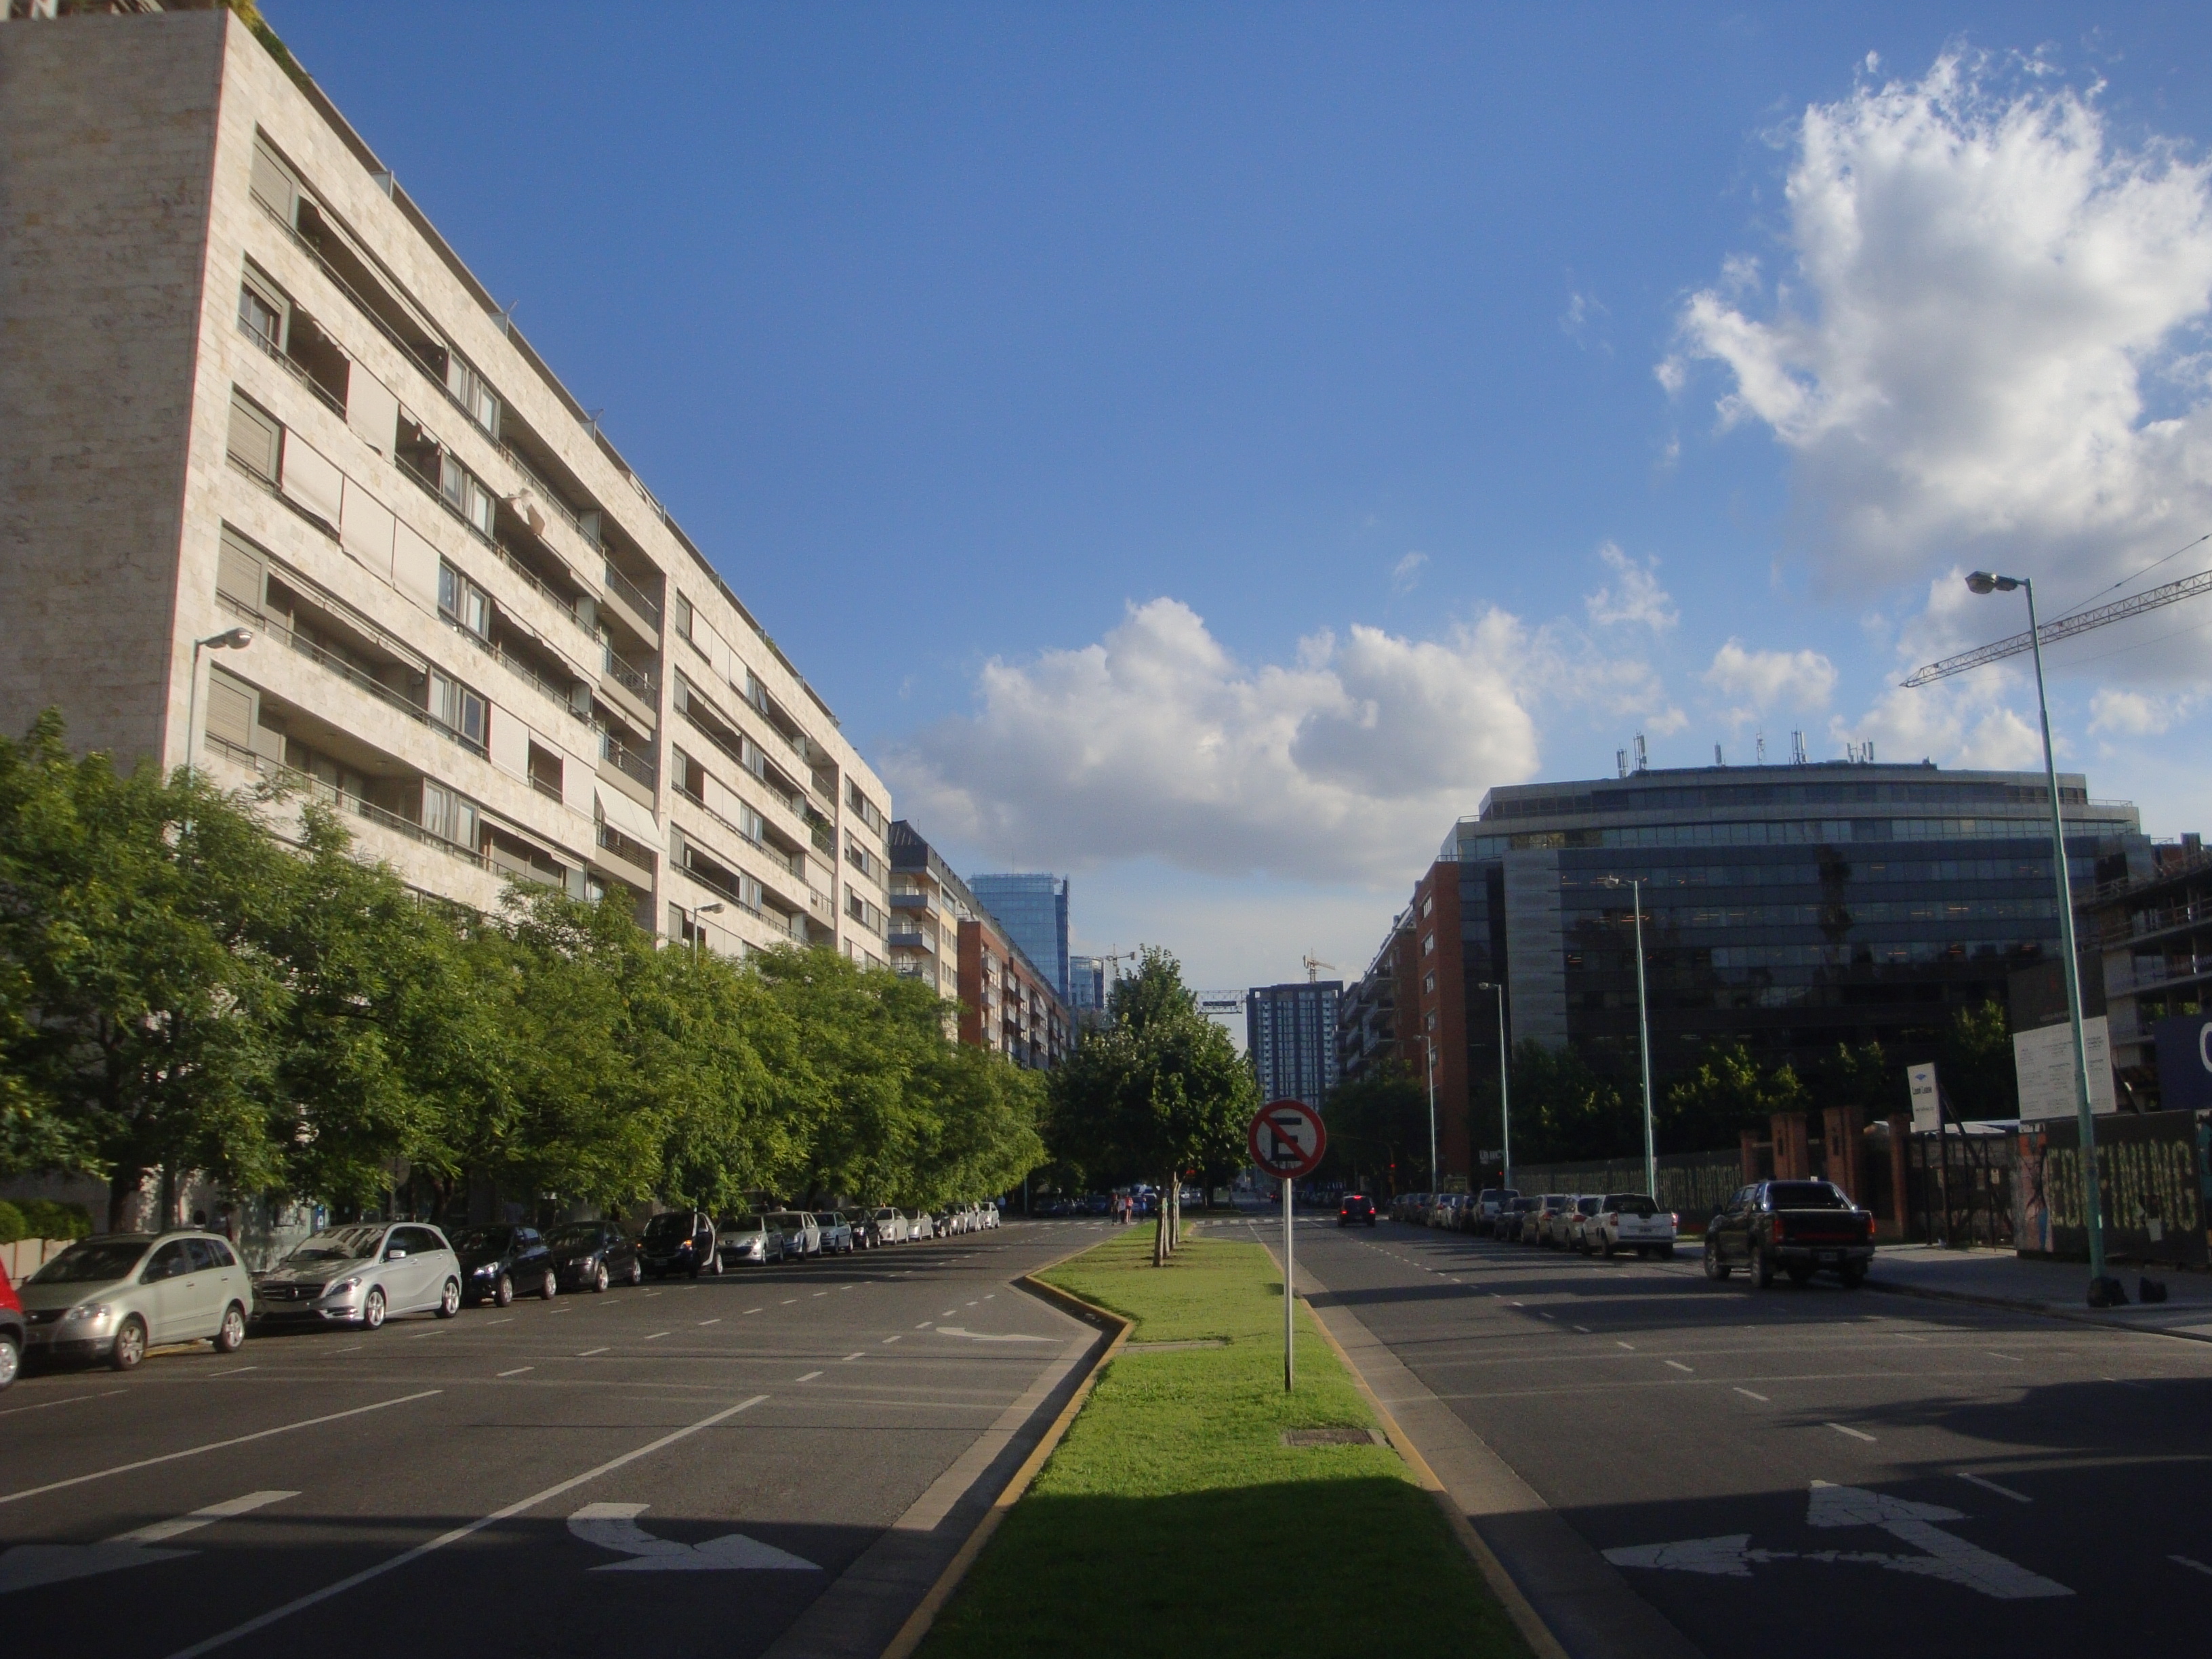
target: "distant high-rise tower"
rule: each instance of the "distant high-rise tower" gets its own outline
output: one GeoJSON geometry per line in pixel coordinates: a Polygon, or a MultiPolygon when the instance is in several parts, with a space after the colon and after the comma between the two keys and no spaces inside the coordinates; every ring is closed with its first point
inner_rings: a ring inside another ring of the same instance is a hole
{"type": "Polygon", "coordinates": [[[1069,947],[1068,880],[1047,873],[1001,873],[970,877],[970,890],[1039,969],[1055,976],[1055,989],[1064,1003],[1072,1003],[1069,947]]]}
{"type": "Polygon", "coordinates": [[[1318,1107],[1338,1079],[1337,1006],[1342,990],[1341,981],[1295,982],[1249,989],[1246,1000],[1248,1054],[1256,1073],[1262,1094],[1268,1100],[1291,1098],[1318,1107]]]}

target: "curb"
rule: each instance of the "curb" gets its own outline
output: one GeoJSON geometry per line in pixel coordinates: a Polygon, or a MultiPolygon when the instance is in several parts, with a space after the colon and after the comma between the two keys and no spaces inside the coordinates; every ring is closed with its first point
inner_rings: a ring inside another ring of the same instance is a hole
{"type": "Polygon", "coordinates": [[[1303,1294],[1296,1299],[1373,1408],[1389,1443],[1441,1510],[1458,1541],[1477,1565],[1483,1577],[1538,1659],[1571,1659],[1566,1650],[1467,1516],[1451,1499],[1443,1482],[1370,1386],[1369,1381],[1303,1294]]]}
{"type": "Polygon", "coordinates": [[[1135,1323],[1037,1279],[1035,1275],[1097,1248],[1095,1243],[1084,1246],[1012,1281],[1015,1286],[1110,1335],[1052,1424],[884,1650],[881,1659],[909,1659],[930,1630],[936,1617],[971,1568],[1005,1516],[1026,1491],[1065,1435],[1106,1364],[1121,1351],[1135,1323]]]}
{"type": "Polygon", "coordinates": [[[2055,1308],[2046,1304],[1882,1280],[1869,1275],[1864,1287],[1887,1294],[1980,1306],[2033,1315],[2102,1330],[2163,1337],[2197,1343],[2212,1343],[2212,1335],[2160,1326],[2125,1324],[2090,1314],[2055,1308]]]}

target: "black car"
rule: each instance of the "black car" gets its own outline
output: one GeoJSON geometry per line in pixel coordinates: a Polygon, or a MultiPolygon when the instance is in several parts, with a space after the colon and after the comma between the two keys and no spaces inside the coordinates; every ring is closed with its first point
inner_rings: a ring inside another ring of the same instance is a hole
{"type": "Polygon", "coordinates": [[[1863,1284],[1874,1255],[1875,1218],[1830,1182],[1813,1180],[1775,1180],[1754,1183],[1739,1190],[1708,1223],[1703,1263],[1707,1277],[1721,1280],[1741,1267],[1756,1289],[1770,1287],[1778,1269],[1802,1286],[1818,1271],[1834,1271],[1848,1289],[1863,1284]]]}
{"type": "Polygon", "coordinates": [[[1339,1224],[1343,1227],[1360,1222],[1373,1228],[1376,1224],[1376,1212],[1373,1200],[1366,1194],[1349,1192],[1342,1199],[1340,1205],[1339,1224]]]}
{"type": "Polygon", "coordinates": [[[534,1293],[547,1300],[557,1295],[558,1283],[554,1261],[544,1238],[533,1228],[501,1224],[465,1229],[453,1238],[453,1247],[461,1266],[464,1302],[490,1301],[501,1308],[509,1305],[519,1293],[534,1293]]]}
{"type": "Polygon", "coordinates": [[[545,1241],[562,1285],[602,1292],[616,1281],[635,1285],[642,1281],[643,1269],[637,1245],[615,1224],[605,1220],[568,1223],[551,1231],[545,1241]]]}
{"type": "Polygon", "coordinates": [[[659,1279],[680,1273],[696,1279],[701,1273],[719,1274],[720,1267],[713,1218],[698,1211],[670,1211],[653,1216],[647,1224],[640,1246],[643,1271],[659,1279]]]}

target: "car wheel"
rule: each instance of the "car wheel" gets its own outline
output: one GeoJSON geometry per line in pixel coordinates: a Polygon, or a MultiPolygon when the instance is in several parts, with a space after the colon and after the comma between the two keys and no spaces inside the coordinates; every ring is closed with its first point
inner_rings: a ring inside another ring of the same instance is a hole
{"type": "Polygon", "coordinates": [[[118,1372],[134,1370],[144,1358],[148,1345],[147,1328],[142,1319],[134,1315],[126,1318],[114,1339],[110,1355],[110,1365],[118,1372]]]}
{"type": "Polygon", "coordinates": [[[511,1305],[514,1298],[514,1288],[510,1275],[501,1273],[496,1280],[492,1298],[497,1307],[505,1308],[511,1305]]]}
{"type": "Polygon", "coordinates": [[[1600,1248],[1602,1257],[1607,1260],[1612,1260],[1616,1253],[1617,1246],[1612,1237],[1608,1235],[1603,1237],[1600,1248]]]}
{"type": "Polygon", "coordinates": [[[1721,1260],[1717,1241],[1709,1235],[1705,1243],[1703,1253],[1703,1265],[1705,1276],[1710,1279],[1718,1281],[1729,1279],[1731,1268],[1721,1260]]]}
{"type": "Polygon", "coordinates": [[[363,1328],[371,1331],[380,1328],[386,1318],[386,1297],[381,1287],[372,1287],[367,1294],[362,1306],[362,1322],[363,1328]]]}
{"type": "Polygon", "coordinates": [[[227,1354],[234,1353],[242,1346],[246,1336],[246,1322],[243,1309],[234,1302],[226,1309],[212,1344],[216,1352],[227,1354]]]}
{"type": "Polygon", "coordinates": [[[3,1391],[13,1383],[20,1371],[20,1354],[13,1334],[0,1334],[0,1391],[3,1391]]]}
{"type": "Polygon", "coordinates": [[[435,1310],[437,1316],[442,1319],[450,1319],[457,1316],[461,1304],[461,1286],[459,1279],[449,1277],[445,1282],[440,1302],[435,1310]]]}
{"type": "Polygon", "coordinates": [[[553,1300],[558,1293],[558,1281],[555,1271],[550,1267],[544,1271],[539,1292],[542,1300],[553,1300]]]}
{"type": "Polygon", "coordinates": [[[1774,1281],[1774,1267],[1765,1247],[1761,1245],[1754,1248],[1748,1272],[1748,1276],[1753,1288],[1763,1291],[1771,1288],[1774,1281]]]}
{"type": "MultiPolygon", "coordinates": [[[[609,1288],[610,1277],[605,1261],[600,1261],[596,1266],[590,1282],[591,1289],[596,1293],[604,1292],[609,1288]]],[[[635,1283],[635,1271],[633,1267],[632,1284],[635,1283]]]]}

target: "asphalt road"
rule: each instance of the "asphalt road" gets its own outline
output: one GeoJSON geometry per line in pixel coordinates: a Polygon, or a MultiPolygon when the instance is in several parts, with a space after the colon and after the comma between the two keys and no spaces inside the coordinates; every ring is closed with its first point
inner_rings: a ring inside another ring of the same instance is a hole
{"type": "Polygon", "coordinates": [[[392,1322],[378,1333],[320,1331],[254,1337],[233,1357],[198,1349],[156,1353],[137,1371],[32,1374],[0,1398],[0,1626],[13,1654],[97,1650],[112,1659],[186,1655],[594,1655],[640,1650],[760,1656],[785,1637],[818,1659],[880,1650],[1042,1426],[1096,1333],[1011,1285],[1012,1278],[1096,1239],[1095,1228],[1045,1223],[694,1282],[683,1280],[392,1322]]]}
{"type": "Polygon", "coordinates": [[[2208,1652],[2212,1642],[2212,1346],[1839,1286],[1830,1279],[1765,1291],[1704,1280],[1697,1261],[1607,1262],[1390,1224],[1340,1231],[1332,1218],[1300,1224],[1297,1266],[1326,1289],[1313,1300],[1347,1310],[1697,1647],[1713,1659],[1795,1659],[2208,1652]]]}

